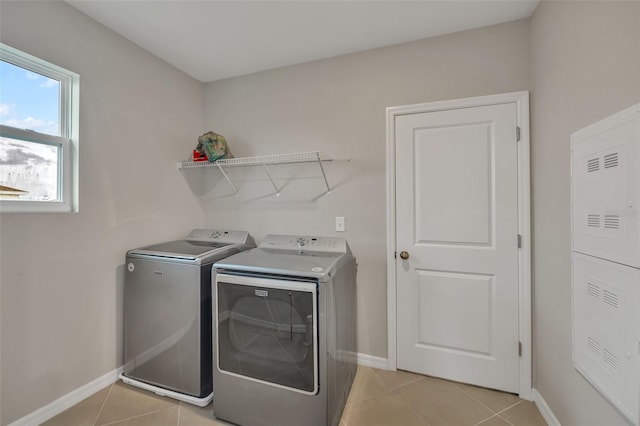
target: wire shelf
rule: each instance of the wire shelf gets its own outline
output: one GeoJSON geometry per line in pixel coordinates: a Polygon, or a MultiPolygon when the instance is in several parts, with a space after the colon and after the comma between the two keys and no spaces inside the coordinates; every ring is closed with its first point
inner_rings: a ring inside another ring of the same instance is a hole
{"type": "Polygon", "coordinates": [[[201,161],[197,162],[189,161],[178,162],[178,169],[192,168],[215,167],[221,166],[226,167],[251,166],[270,165],[289,163],[299,163],[325,161],[331,161],[331,158],[323,158],[319,151],[314,151],[310,152],[293,153],[269,155],[249,157],[243,157],[218,160],[215,162],[201,161]]]}
{"type": "Polygon", "coordinates": [[[238,190],[229,177],[223,168],[251,166],[262,166],[276,192],[276,195],[279,195],[281,188],[278,187],[268,167],[269,166],[281,164],[306,163],[317,163],[319,167],[327,189],[327,194],[331,191],[323,164],[323,162],[333,161],[329,158],[323,158],[318,150],[310,152],[293,153],[269,155],[250,157],[246,157],[218,160],[214,162],[202,161],[198,162],[190,161],[178,162],[178,169],[212,168],[217,168],[222,174],[235,193],[238,194],[238,190]]]}

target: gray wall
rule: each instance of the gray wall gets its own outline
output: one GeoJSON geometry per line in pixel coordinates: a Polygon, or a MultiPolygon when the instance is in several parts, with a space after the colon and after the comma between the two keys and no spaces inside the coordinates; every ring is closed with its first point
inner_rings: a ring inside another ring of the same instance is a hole
{"type": "Polygon", "coordinates": [[[250,230],[258,239],[271,232],[343,235],[349,240],[359,263],[359,352],[386,358],[385,159],[385,107],[390,106],[532,89],[532,155],[534,247],[534,383],[563,424],[626,424],[622,417],[573,368],[571,364],[569,222],[569,134],[575,130],[640,100],[639,3],[542,2],[532,19],[349,55],[202,85],[60,2],[1,2],[0,40],[81,74],[80,213],[70,214],[3,214],[0,218],[0,348],[0,425],[22,417],[120,365],[121,285],[123,255],[127,248],[183,235],[191,227],[203,223],[250,230]],[[236,156],[319,150],[344,161],[332,162],[327,175],[334,191],[324,196],[322,184],[305,169],[274,170],[279,177],[297,173],[302,178],[288,183],[280,197],[273,197],[269,182],[255,172],[234,172],[241,194],[235,197],[215,173],[187,175],[189,186],[175,168],[175,161],[187,156],[198,135],[208,128],[226,135],[236,156]],[[347,233],[334,232],[334,216],[346,216],[347,233]],[[191,192],[208,193],[203,208],[191,192]]]}
{"type": "Polygon", "coordinates": [[[231,227],[247,227],[259,240],[267,233],[341,235],[347,238],[358,261],[358,349],[360,353],[387,358],[386,217],[386,154],[385,107],[523,90],[529,90],[529,20],[524,20],[279,69],[206,84],[206,126],[226,136],[236,156],[246,156],[318,150],[338,159],[350,158],[350,162],[339,161],[331,165],[327,178],[337,187],[328,195],[322,195],[322,183],[316,180],[292,181],[276,199],[268,181],[262,180],[244,182],[239,196],[218,196],[231,191],[221,181],[218,195],[207,202],[206,224],[212,226],[219,222],[231,227]],[[346,216],[346,233],[335,233],[334,216],[346,216]]]}
{"type": "Polygon", "coordinates": [[[39,408],[114,369],[121,364],[121,277],[125,251],[136,246],[182,236],[194,226],[203,225],[204,212],[176,167],[176,161],[187,157],[203,127],[203,88],[201,84],[61,2],[3,2],[1,6],[0,34],[2,42],[80,74],[80,212],[69,214],[4,214],[0,215],[1,282],[1,424],[6,424],[39,408]]]}
{"type": "Polygon", "coordinates": [[[640,2],[544,2],[538,6],[531,20],[532,106],[532,167],[534,246],[534,356],[535,386],[563,425],[619,425],[628,423],[573,368],[571,356],[570,219],[570,133],[640,101],[640,2]]]}

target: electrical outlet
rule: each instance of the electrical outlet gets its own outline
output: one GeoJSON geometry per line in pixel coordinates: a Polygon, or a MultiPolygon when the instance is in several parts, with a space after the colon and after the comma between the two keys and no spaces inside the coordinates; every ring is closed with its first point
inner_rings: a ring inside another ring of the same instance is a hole
{"type": "Polygon", "coordinates": [[[338,232],[345,232],[345,217],[336,217],[335,220],[335,230],[338,232]]]}

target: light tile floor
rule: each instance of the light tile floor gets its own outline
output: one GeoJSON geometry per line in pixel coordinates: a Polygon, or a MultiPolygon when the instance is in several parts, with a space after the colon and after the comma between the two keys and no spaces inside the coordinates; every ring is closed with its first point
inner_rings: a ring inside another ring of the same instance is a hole
{"type": "MultiPolygon", "coordinates": [[[[547,426],[533,403],[520,399],[514,395],[400,371],[394,372],[364,367],[359,368],[339,426],[474,426],[547,426]]],[[[46,422],[45,426],[198,426],[229,425],[214,417],[212,405],[201,408],[143,391],[120,382],[116,382],[46,422]]]]}

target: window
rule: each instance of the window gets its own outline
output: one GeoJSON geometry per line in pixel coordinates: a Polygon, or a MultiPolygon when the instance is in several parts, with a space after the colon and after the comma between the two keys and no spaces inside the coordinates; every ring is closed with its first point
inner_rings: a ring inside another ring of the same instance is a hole
{"type": "Polygon", "coordinates": [[[78,133],[79,75],[0,43],[0,212],[69,212],[78,210],[78,133]]]}

